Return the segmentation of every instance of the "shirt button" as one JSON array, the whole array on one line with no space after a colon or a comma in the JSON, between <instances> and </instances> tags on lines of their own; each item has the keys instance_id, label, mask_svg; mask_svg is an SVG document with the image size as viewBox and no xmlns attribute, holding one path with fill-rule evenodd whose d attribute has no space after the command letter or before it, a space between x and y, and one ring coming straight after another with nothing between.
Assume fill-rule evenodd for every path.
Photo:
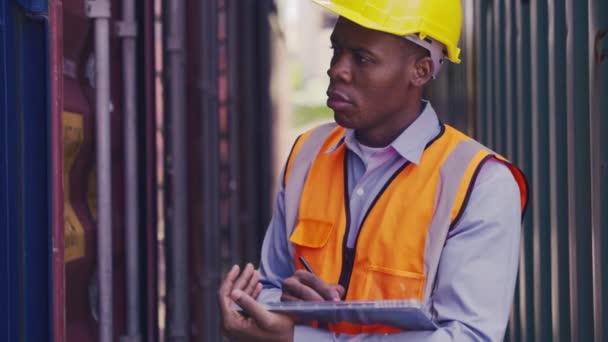
<instances>
[{"instance_id":1,"label":"shirt button","mask_svg":"<svg viewBox=\"0 0 608 342\"><path fill-rule=\"evenodd\" d=\"M359 188L356 190L356 194L359 196L363 196L364 195L364 191L363 188Z\"/></svg>"}]
</instances>

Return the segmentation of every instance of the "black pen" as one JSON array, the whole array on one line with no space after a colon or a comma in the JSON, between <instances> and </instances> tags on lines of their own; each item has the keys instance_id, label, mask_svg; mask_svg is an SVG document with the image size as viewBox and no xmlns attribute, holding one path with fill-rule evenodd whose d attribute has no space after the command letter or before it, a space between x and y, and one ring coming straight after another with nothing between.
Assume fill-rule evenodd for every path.
<instances>
[{"instance_id":1,"label":"black pen","mask_svg":"<svg viewBox=\"0 0 608 342\"><path fill-rule=\"evenodd\" d=\"M316 275L316 274L311 267L306 261L303 256L299 256L299 259L302 264L306 270L314 275Z\"/></svg>"}]
</instances>

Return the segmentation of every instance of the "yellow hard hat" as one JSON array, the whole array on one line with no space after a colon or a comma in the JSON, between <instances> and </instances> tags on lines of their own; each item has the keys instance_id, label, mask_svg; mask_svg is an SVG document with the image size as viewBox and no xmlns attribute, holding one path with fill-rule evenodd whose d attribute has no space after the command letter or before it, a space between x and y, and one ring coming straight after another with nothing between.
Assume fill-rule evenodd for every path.
<instances>
[{"instance_id":1,"label":"yellow hard hat","mask_svg":"<svg viewBox=\"0 0 608 342\"><path fill-rule=\"evenodd\" d=\"M462 13L461 0L311 0L319 5L366 28L402 36L417 34L423 39L429 37L445 45L447 52L447 59L455 63L460 63L458 43L462 24Z\"/></svg>"}]
</instances>

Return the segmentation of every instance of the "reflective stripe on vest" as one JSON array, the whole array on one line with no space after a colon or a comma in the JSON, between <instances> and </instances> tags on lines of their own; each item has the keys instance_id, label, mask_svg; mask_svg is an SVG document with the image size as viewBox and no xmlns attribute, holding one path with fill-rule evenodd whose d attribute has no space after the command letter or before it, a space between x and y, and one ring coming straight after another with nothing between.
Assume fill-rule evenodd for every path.
<instances>
[{"instance_id":1,"label":"reflective stripe on vest","mask_svg":"<svg viewBox=\"0 0 608 342\"><path fill-rule=\"evenodd\" d=\"M344 129L333 124L321 126L301 137L294 147L285 171L286 228L291 243L290 250L297 268L303 268L296 259L302 254L325 282L342 284L347 289L346 300L374 300L407 299L419 301L426 310L433 314L432 295L441 253L448 231L458 220L463 212L481 166L489 159L496 158L509 167L520 187L524 209L527 198L527 187L521 171L480 144L449 126L425 149L419 165L405 163L390 179L374 200L363 218L352 254L346 247L348 232L352 229L348 212L348 194L346 186L346 148L343 143L332 153L324 153L328 148L337 144L344 134ZM388 333L400 331L394 328L378 325L363 326L342 323L330 326L330 330L340 333Z\"/></svg>"}]
</instances>

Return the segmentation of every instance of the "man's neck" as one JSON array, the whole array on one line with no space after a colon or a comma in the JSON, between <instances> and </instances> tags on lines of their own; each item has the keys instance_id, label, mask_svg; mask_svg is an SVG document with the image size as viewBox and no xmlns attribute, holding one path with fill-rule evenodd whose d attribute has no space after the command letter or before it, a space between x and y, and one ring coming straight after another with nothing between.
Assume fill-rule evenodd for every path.
<instances>
[{"instance_id":1,"label":"man's neck","mask_svg":"<svg viewBox=\"0 0 608 342\"><path fill-rule=\"evenodd\" d=\"M365 131L359 130L355 130L355 138L362 144L369 147L384 147L389 145L411 125L421 114L425 108L426 104L420 99L418 99L418 106L412 106L413 110L408 110L409 114L401 116L405 119L400 122L387 125L377 129L370 129Z\"/></svg>"}]
</instances>

